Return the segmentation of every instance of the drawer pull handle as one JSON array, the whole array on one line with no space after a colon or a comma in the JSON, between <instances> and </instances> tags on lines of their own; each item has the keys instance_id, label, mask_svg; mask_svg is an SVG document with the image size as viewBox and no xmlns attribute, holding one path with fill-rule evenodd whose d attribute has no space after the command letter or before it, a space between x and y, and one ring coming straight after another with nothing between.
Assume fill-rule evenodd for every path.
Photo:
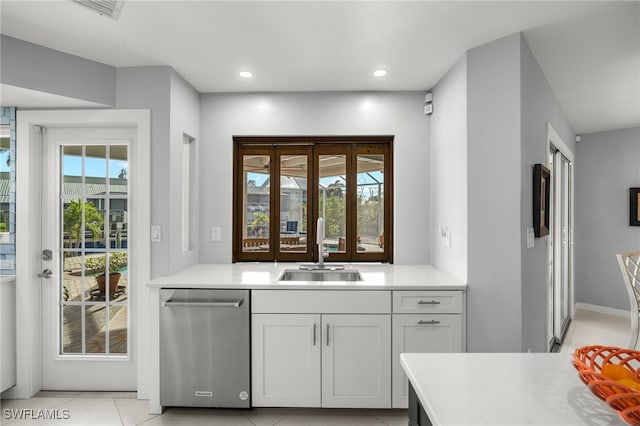
<instances>
[{"instance_id":1,"label":"drawer pull handle","mask_svg":"<svg viewBox=\"0 0 640 426\"><path fill-rule=\"evenodd\" d=\"M419 300L417 303L421 305L437 305L441 303L440 301L433 300L429 301Z\"/></svg>"},{"instance_id":2,"label":"drawer pull handle","mask_svg":"<svg viewBox=\"0 0 640 426\"><path fill-rule=\"evenodd\" d=\"M417 322L419 323L417 324L422 325L429 325L438 324L441 322L436 320L425 321L421 320Z\"/></svg>"}]
</instances>

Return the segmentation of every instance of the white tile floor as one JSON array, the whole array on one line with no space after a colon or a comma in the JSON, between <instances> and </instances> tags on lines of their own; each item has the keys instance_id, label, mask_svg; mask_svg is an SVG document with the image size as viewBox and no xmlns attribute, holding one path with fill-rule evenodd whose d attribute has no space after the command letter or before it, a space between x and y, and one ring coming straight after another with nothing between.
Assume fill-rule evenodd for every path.
<instances>
[{"instance_id":1,"label":"white tile floor","mask_svg":"<svg viewBox=\"0 0 640 426\"><path fill-rule=\"evenodd\" d=\"M256 408L249 410L200 409L188 408L169 408L160 416L148 415L148 402L144 400L137 400L134 393L102 393L42 392L29 400L2 400L0 414L0 424L16 426L30 425L89 426L141 425L150 426L162 425L181 426L215 425L262 426L329 426L333 425L364 426L407 426L407 410L288 409L272 408ZM577 310L575 318L568 331L561 352L571 352L577 347L590 344L600 344L625 347L629 340L629 319L583 310ZM68 413L68 419L46 420L33 418L20 420L8 419L6 410L18 410L31 408L31 417L37 417L39 410L49 409L45 413L57 415L62 418Z\"/></svg>"}]
</instances>

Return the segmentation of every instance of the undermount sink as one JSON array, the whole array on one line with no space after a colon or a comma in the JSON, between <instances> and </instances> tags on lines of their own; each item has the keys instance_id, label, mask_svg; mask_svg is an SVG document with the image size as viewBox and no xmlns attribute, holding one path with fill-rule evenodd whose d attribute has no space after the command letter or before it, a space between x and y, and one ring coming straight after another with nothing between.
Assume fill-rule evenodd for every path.
<instances>
[{"instance_id":1,"label":"undermount sink","mask_svg":"<svg viewBox=\"0 0 640 426\"><path fill-rule=\"evenodd\" d=\"M286 269L279 278L279 281L360 281L363 279L357 270L308 270Z\"/></svg>"}]
</instances>

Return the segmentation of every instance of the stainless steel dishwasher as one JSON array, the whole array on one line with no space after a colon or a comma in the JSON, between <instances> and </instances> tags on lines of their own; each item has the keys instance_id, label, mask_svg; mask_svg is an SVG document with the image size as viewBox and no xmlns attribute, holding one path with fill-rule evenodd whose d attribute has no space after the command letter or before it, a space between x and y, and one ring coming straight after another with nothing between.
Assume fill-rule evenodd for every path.
<instances>
[{"instance_id":1,"label":"stainless steel dishwasher","mask_svg":"<svg viewBox=\"0 0 640 426\"><path fill-rule=\"evenodd\" d=\"M250 407L250 303L249 290L181 289L160 289L160 404L166 406L219 407Z\"/></svg>"}]
</instances>

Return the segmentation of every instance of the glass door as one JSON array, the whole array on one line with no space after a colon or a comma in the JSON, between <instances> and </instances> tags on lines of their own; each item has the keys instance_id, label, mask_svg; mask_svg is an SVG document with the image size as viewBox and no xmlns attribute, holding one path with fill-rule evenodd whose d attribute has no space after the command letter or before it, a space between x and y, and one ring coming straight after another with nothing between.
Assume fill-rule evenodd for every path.
<instances>
[{"instance_id":1,"label":"glass door","mask_svg":"<svg viewBox=\"0 0 640 426\"><path fill-rule=\"evenodd\" d=\"M553 186L551 207L552 217L551 229L552 241L551 247L552 259L552 288L553 335L550 343L552 348L556 345L561 345L565 334L571 320L572 282L572 169L572 162L558 149L553 148L552 175Z\"/></svg>"},{"instance_id":2,"label":"glass door","mask_svg":"<svg viewBox=\"0 0 640 426\"><path fill-rule=\"evenodd\" d=\"M117 390L135 389L135 366L131 359L129 324L130 320L129 241L128 236L132 230L129 215L129 162L130 140L115 137L133 133L128 129L106 129L92 132L81 129L46 129L43 150L43 270L41 274L43 285L43 389L58 390ZM101 138L83 136L88 133L96 133Z\"/></svg>"}]
</instances>

